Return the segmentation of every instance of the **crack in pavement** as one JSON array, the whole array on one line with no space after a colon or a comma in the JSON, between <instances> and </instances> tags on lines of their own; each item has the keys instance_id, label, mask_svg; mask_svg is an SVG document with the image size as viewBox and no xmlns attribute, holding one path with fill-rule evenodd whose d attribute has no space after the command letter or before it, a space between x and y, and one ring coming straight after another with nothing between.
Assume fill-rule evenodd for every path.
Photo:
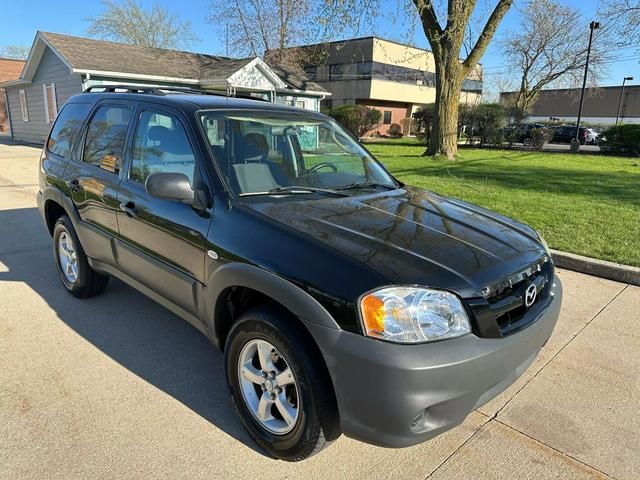
<instances>
[{"instance_id":1,"label":"crack in pavement","mask_svg":"<svg viewBox=\"0 0 640 480\"><path fill-rule=\"evenodd\" d=\"M493 421L513 430L534 441L568 458L570 458L576 462L602 474L609 478L616 480L616 477L588 464L529 435L503 422L497 418L499 413L533 380L578 336L607 308L625 291L630 287L626 283L602 308L598 310L592 318L561 347L530 379L526 381L522 387L515 392L495 414L489 416L477 410L474 411L489 419L480 425L474 433L461 444L424 479L427 480L431 477L453 457L484 428Z\"/></svg>"},{"instance_id":2,"label":"crack in pavement","mask_svg":"<svg viewBox=\"0 0 640 480\"><path fill-rule=\"evenodd\" d=\"M542 445L565 457L569 458L574 461L607 477L613 480L617 480L617 478L612 475L597 468L581 460L546 443L514 427L503 422L496 418L493 418L489 421L493 421L522 435L533 441ZM490 422L486 422L483 426L487 424Z\"/></svg>"},{"instance_id":3,"label":"crack in pavement","mask_svg":"<svg viewBox=\"0 0 640 480\"><path fill-rule=\"evenodd\" d=\"M5 251L0 251L0 255L2 256L13 255L17 255L21 254L30 253L51 248L50 245L45 245L47 246L35 247L21 250Z\"/></svg>"},{"instance_id":4,"label":"crack in pavement","mask_svg":"<svg viewBox=\"0 0 640 480\"><path fill-rule=\"evenodd\" d=\"M12 189L33 188L40 186L37 184L8 184L6 185L0 185L0 189L10 190Z\"/></svg>"},{"instance_id":5,"label":"crack in pavement","mask_svg":"<svg viewBox=\"0 0 640 480\"><path fill-rule=\"evenodd\" d=\"M478 412L479 413L488 419L483 423L463 442L455 448L453 452L446 457L440 464L425 477L425 480L432 478L435 473L444 465L455 455L481 431L486 425L490 423L493 419L482 413Z\"/></svg>"}]
</instances>

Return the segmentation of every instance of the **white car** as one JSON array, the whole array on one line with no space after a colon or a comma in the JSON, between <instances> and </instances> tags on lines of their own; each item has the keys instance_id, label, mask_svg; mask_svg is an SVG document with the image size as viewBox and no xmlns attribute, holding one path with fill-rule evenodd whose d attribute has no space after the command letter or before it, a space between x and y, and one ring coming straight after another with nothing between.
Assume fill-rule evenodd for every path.
<instances>
[{"instance_id":1,"label":"white car","mask_svg":"<svg viewBox=\"0 0 640 480\"><path fill-rule=\"evenodd\" d=\"M594 145L598 143L598 138L600 134L593 129L591 128L587 128L586 131L587 129L586 143Z\"/></svg>"}]
</instances>

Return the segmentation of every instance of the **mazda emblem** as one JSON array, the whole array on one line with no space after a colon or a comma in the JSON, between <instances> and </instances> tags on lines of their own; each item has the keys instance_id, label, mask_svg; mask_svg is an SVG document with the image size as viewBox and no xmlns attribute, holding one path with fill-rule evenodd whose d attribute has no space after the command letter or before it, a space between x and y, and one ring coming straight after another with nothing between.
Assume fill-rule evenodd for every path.
<instances>
[{"instance_id":1,"label":"mazda emblem","mask_svg":"<svg viewBox=\"0 0 640 480\"><path fill-rule=\"evenodd\" d=\"M524 299L525 306L528 308L535 302L536 297L537 293L537 289L536 285L532 283L526 289Z\"/></svg>"}]
</instances>

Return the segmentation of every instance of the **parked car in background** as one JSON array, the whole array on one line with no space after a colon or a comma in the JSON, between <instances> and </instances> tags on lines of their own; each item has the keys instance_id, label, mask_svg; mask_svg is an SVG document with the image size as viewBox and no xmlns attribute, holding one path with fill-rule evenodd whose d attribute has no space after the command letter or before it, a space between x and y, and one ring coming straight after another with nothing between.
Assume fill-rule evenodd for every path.
<instances>
[{"instance_id":1,"label":"parked car in background","mask_svg":"<svg viewBox=\"0 0 640 480\"><path fill-rule=\"evenodd\" d=\"M533 142L531 132L535 129L544 128L544 125L531 123L523 123L519 124L513 124L504 128L505 140L517 143L522 143L526 146L532 146Z\"/></svg>"},{"instance_id":2,"label":"parked car in background","mask_svg":"<svg viewBox=\"0 0 640 480\"><path fill-rule=\"evenodd\" d=\"M576 138L576 126L559 126L554 128L554 133L550 143L571 143L571 139ZM583 145L587 143L588 135L588 129L580 126L578 137L580 144Z\"/></svg>"},{"instance_id":3,"label":"parked car in background","mask_svg":"<svg viewBox=\"0 0 640 480\"><path fill-rule=\"evenodd\" d=\"M599 141L599 136L600 134L593 129L591 128L587 128L587 134L586 143L592 145L596 145Z\"/></svg>"}]
</instances>

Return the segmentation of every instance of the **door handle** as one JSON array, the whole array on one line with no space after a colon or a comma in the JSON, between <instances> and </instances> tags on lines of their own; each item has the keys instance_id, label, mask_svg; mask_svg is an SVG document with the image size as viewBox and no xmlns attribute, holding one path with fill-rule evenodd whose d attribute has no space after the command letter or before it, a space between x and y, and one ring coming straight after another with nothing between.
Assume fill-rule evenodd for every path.
<instances>
[{"instance_id":1,"label":"door handle","mask_svg":"<svg viewBox=\"0 0 640 480\"><path fill-rule=\"evenodd\" d=\"M137 214L136 208L134 203L130 201L129 201L125 203L124 202L119 205L120 210L124 212L127 216L131 217L135 217Z\"/></svg>"},{"instance_id":2,"label":"door handle","mask_svg":"<svg viewBox=\"0 0 640 480\"><path fill-rule=\"evenodd\" d=\"M71 191L72 192L78 192L80 189L80 185L78 180L77 178L69 181L65 182L67 186Z\"/></svg>"}]
</instances>

